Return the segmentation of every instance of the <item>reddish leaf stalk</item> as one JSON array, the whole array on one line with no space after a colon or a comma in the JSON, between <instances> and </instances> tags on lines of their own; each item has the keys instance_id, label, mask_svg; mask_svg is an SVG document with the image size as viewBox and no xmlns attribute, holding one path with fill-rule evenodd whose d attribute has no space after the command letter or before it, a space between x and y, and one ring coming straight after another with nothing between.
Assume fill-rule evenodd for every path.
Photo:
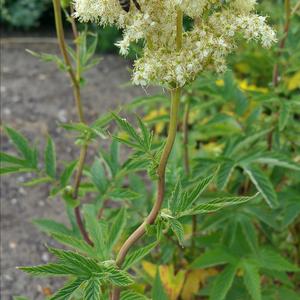
<instances>
[{"instance_id":1,"label":"reddish leaf stalk","mask_svg":"<svg viewBox=\"0 0 300 300\"><path fill-rule=\"evenodd\" d=\"M176 134L177 130L178 120L178 115L180 100L181 88L177 88L171 91L172 97L172 101L170 115L170 120L167 140L163 151L157 171L158 178L157 189L157 197L153 207L150 213L146 218L142 224L133 232L125 242L121 248L118 255L116 260L116 264L121 267L129 251L134 244L145 234L147 226L153 224L158 216L163 203L164 198L165 186L165 173L168 160L175 141ZM112 300L119 300L120 294L120 290L116 287L113 291Z\"/></svg>"}]
</instances>

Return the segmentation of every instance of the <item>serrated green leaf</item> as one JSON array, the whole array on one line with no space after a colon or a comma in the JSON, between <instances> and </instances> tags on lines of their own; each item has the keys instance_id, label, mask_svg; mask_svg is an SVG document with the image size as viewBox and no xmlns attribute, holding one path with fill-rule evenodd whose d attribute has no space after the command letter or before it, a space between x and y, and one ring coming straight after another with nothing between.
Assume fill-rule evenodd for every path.
<instances>
[{"instance_id":1,"label":"serrated green leaf","mask_svg":"<svg viewBox=\"0 0 300 300\"><path fill-rule=\"evenodd\" d=\"M25 160L15 156L13 156L9 154L2 152L0 152L0 160L1 166L4 163L8 163L23 167L28 167L28 162ZM30 168L30 165L29 166Z\"/></svg>"},{"instance_id":2,"label":"serrated green leaf","mask_svg":"<svg viewBox=\"0 0 300 300\"><path fill-rule=\"evenodd\" d=\"M199 204L192 209L185 211L181 212L178 217L181 217L187 215L192 215L208 213L217 211L224 208L235 205L239 205L245 203L254 199L258 196L258 193L253 196L239 197L226 197L214 199L207 200L206 202Z\"/></svg>"},{"instance_id":3,"label":"serrated green leaf","mask_svg":"<svg viewBox=\"0 0 300 300\"><path fill-rule=\"evenodd\" d=\"M48 219L35 219L34 221L33 219L33 224L37 226L38 229L49 234L55 234L53 233L68 235L72 235L72 231L65 226L64 224L56 222L56 221Z\"/></svg>"},{"instance_id":4,"label":"serrated green leaf","mask_svg":"<svg viewBox=\"0 0 300 300\"><path fill-rule=\"evenodd\" d=\"M168 206L169 210L171 211L173 215L175 215L177 211L177 207L180 202L180 198L182 195L182 190L181 183L180 179L178 179L175 186L174 190L173 190L170 199L169 197Z\"/></svg>"},{"instance_id":5,"label":"serrated green leaf","mask_svg":"<svg viewBox=\"0 0 300 300\"><path fill-rule=\"evenodd\" d=\"M184 241L184 231L183 226L179 221L175 219L169 218L168 221L170 225L170 227L173 232L176 236L180 245L183 247Z\"/></svg>"},{"instance_id":6,"label":"serrated green leaf","mask_svg":"<svg viewBox=\"0 0 300 300\"><path fill-rule=\"evenodd\" d=\"M95 249L98 254L100 258L104 260L106 257L106 253L108 252L107 243L107 232L106 232L104 224L100 222L97 218L94 205L87 204L83 206L83 213L86 226L86 229L89 234L91 240L93 241Z\"/></svg>"},{"instance_id":7,"label":"serrated green leaf","mask_svg":"<svg viewBox=\"0 0 300 300\"><path fill-rule=\"evenodd\" d=\"M59 125L61 126L61 127L69 131L75 131L81 133L85 133L90 131L90 129L86 124L82 123L64 123Z\"/></svg>"},{"instance_id":8,"label":"serrated green leaf","mask_svg":"<svg viewBox=\"0 0 300 300\"><path fill-rule=\"evenodd\" d=\"M111 169L114 176L116 174L119 168L119 143L118 143L114 140L112 140L110 150L111 165Z\"/></svg>"},{"instance_id":9,"label":"serrated green leaf","mask_svg":"<svg viewBox=\"0 0 300 300\"><path fill-rule=\"evenodd\" d=\"M229 181L233 171L234 171L235 163L234 161L227 161L223 163L222 163L220 167L218 172L216 181L218 189L222 190L225 189L226 186Z\"/></svg>"},{"instance_id":10,"label":"serrated green leaf","mask_svg":"<svg viewBox=\"0 0 300 300\"><path fill-rule=\"evenodd\" d=\"M237 267L236 265L229 265L225 267L225 268L217 277L215 280L210 293L210 300L224 300L233 283Z\"/></svg>"},{"instance_id":11,"label":"serrated green leaf","mask_svg":"<svg viewBox=\"0 0 300 300\"><path fill-rule=\"evenodd\" d=\"M108 275L108 280L114 285L121 287L125 287L130 285L134 283L134 282L128 273L115 267L111 266L106 269L106 271Z\"/></svg>"},{"instance_id":12,"label":"serrated green leaf","mask_svg":"<svg viewBox=\"0 0 300 300\"><path fill-rule=\"evenodd\" d=\"M199 199L199 197L205 190L212 181L215 175L215 174L209 176L199 180L199 181L190 192L181 192L181 188L180 186L176 187L179 188L178 193L176 197L176 203L175 201L175 197L172 201L172 206L173 204L176 210L175 216L176 215L182 215L181 211L182 212L192 207L195 202ZM171 208L171 211L175 210Z\"/></svg>"},{"instance_id":13,"label":"serrated green leaf","mask_svg":"<svg viewBox=\"0 0 300 300\"><path fill-rule=\"evenodd\" d=\"M84 299L82 300L101 300L101 282L99 278L93 277L92 278L88 280L84 289Z\"/></svg>"},{"instance_id":14,"label":"serrated green leaf","mask_svg":"<svg viewBox=\"0 0 300 300\"><path fill-rule=\"evenodd\" d=\"M278 126L280 131L283 131L285 128L288 122L290 115L291 108L288 102L284 101L281 104L279 115Z\"/></svg>"},{"instance_id":15,"label":"serrated green leaf","mask_svg":"<svg viewBox=\"0 0 300 300\"><path fill-rule=\"evenodd\" d=\"M89 258L72 251L62 250L61 249L49 248L48 250L59 259L59 263L70 268L72 268L77 271L77 276L92 276L92 274L97 273L102 274L104 270L104 268L97 263L97 260Z\"/></svg>"},{"instance_id":16,"label":"serrated green leaf","mask_svg":"<svg viewBox=\"0 0 300 300\"><path fill-rule=\"evenodd\" d=\"M33 276L37 276L41 277L46 276L44 277L55 276L61 276L78 275L78 269L74 269L71 267L60 264L56 264L52 263L52 264L33 266L34 267L19 267L17 268Z\"/></svg>"},{"instance_id":17,"label":"serrated green leaf","mask_svg":"<svg viewBox=\"0 0 300 300\"><path fill-rule=\"evenodd\" d=\"M67 71L68 69L68 68L64 63L62 59L56 55L45 53L39 53L32 51L28 49L26 49L27 52L45 62L54 62L61 71Z\"/></svg>"},{"instance_id":18,"label":"serrated green leaf","mask_svg":"<svg viewBox=\"0 0 300 300\"><path fill-rule=\"evenodd\" d=\"M283 286L282 286L278 288L278 295L279 299L298 300L300 299L299 294L300 293L296 291L285 287Z\"/></svg>"},{"instance_id":19,"label":"serrated green leaf","mask_svg":"<svg viewBox=\"0 0 300 300\"><path fill-rule=\"evenodd\" d=\"M176 213L177 209L177 204L179 200L180 194L181 196L182 189L180 179L177 179L177 181L173 190L171 196L168 201L168 207L170 211L171 211L173 215Z\"/></svg>"},{"instance_id":20,"label":"serrated green leaf","mask_svg":"<svg viewBox=\"0 0 300 300\"><path fill-rule=\"evenodd\" d=\"M152 291L152 299L155 300L168 300L168 298L165 290L162 283L160 276L159 271L157 270L153 286Z\"/></svg>"},{"instance_id":21,"label":"serrated green leaf","mask_svg":"<svg viewBox=\"0 0 300 300\"><path fill-rule=\"evenodd\" d=\"M198 199L201 194L205 191L208 186L212 181L214 178L215 174L212 174L200 180L192 190L188 194L187 200L189 204L188 205L189 207L193 205ZM185 209L184 207L183 209Z\"/></svg>"},{"instance_id":22,"label":"serrated green leaf","mask_svg":"<svg viewBox=\"0 0 300 300\"><path fill-rule=\"evenodd\" d=\"M245 172L250 178L252 182L260 193L261 193L264 198L269 206L272 208L277 208L279 204L276 192L270 180L264 172L259 168L255 166L251 166L247 165L249 166L243 166L243 168Z\"/></svg>"},{"instance_id":23,"label":"serrated green leaf","mask_svg":"<svg viewBox=\"0 0 300 300\"><path fill-rule=\"evenodd\" d=\"M0 175L10 174L15 173L29 173L34 172L37 170L29 168L12 167L2 167L4 168L0 168Z\"/></svg>"},{"instance_id":24,"label":"serrated green leaf","mask_svg":"<svg viewBox=\"0 0 300 300\"><path fill-rule=\"evenodd\" d=\"M49 135L47 142L47 144L45 150L45 168L46 174L52 178L55 178L56 176L56 154L55 145L51 137Z\"/></svg>"},{"instance_id":25,"label":"serrated green leaf","mask_svg":"<svg viewBox=\"0 0 300 300\"><path fill-rule=\"evenodd\" d=\"M120 143L124 144L132 148L139 148L139 145L136 143L130 141L126 139L121 138L116 136L113 136L114 139Z\"/></svg>"},{"instance_id":26,"label":"serrated green leaf","mask_svg":"<svg viewBox=\"0 0 300 300\"><path fill-rule=\"evenodd\" d=\"M133 252L128 255L125 260L123 264L122 269L128 269L135 264L141 260L146 256L157 246L157 242L155 242L153 243L148 245Z\"/></svg>"},{"instance_id":27,"label":"serrated green leaf","mask_svg":"<svg viewBox=\"0 0 300 300\"><path fill-rule=\"evenodd\" d=\"M119 299L124 300L150 300L147 297L141 294L134 291L132 291L126 290L128 291L123 291L121 294L121 298Z\"/></svg>"},{"instance_id":28,"label":"serrated green leaf","mask_svg":"<svg viewBox=\"0 0 300 300\"><path fill-rule=\"evenodd\" d=\"M116 188L115 190L111 191L108 195L108 197L115 201L122 200L133 200L139 197L140 195L137 193L127 188Z\"/></svg>"},{"instance_id":29,"label":"serrated green leaf","mask_svg":"<svg viewBox=\"0 0 300 300\"><path fill-rule=\"evenodd\" d=\"M139 135L133 127L126 119L121 118L117 115L113 113L112 114L112 115L115 120L120 128L126 132L140 149L143 150L145 146L143 143L143 141Z\"/></svg>"},{"instance_id":30,"label":"serrated green leaf","mask_svg":"<svg viewBox=\"0 0 300 300\"><path fill-rule=\"evenodd\" d=\"M92 247L83 240L77 238L72 235L54 232L52 232L51 235L53 238L62 244L70 247L82 253L84 253L88 254L93 257L96 255L93 247Z\"/></svg>"},{"instance_id":31,"label":"serrated green leaf","mask_svg":"<svg viewBox=\"0 0 300 300\"><path fill-rule=\"evenodd\" d=\"M283 212L283 219L281 220L281 224L282 228L286 228L295 221L295 220L300 214L300 203L298 202L294 202L296 203L292 203L285 208Z\"/></svg>"},{"instance_id":32,"label":"serrated green leaf","mask_svg":"<svg viewBox=\"0 0 300 300\"><path fill-rule=\"evenodd\" d=\"M253 159L253 162L257 162L263 164L267 164L272 166L276 166L293 170L300 171L300 165L284 155L279 153L274 152L271 152L267 153L263 153L256 158Z\"/></svg>"},{"instance_id":33,"label":"serrated green leaf","mask_svg":"<svg viewBox=\"0 0 300 300\"><path fill-rule=\"evenodd\" d=\"M27 162L31 163L33 158L33 152L30 146L28 141L23 135L12 128L8 127L5 127L6 132L12 142L13 142L17 149L23 156ZM31 165L30 163L31 167L33 167L32 163Z\"/></svg>"},{"instance_id":34,"label":"serrated green leaf","mask_svg":"<svg viewBox=\"0 0 300 300\"><path fill-rule=\"evenodd\" d=\"M286 273L288 272L280 271L273 270L263 269L263 274L271 278L272 279L277 281L280 282L287 287L294 288L295 288L295 286L293 282L291 281L289 275Z\"/></svg>"},{"instance_id":35,"label":"serrated green leaf","mask_svg":"<svg viewBox=\"0 0 300 300\"><path fill-rule=\"evenodd\" d=\"M60 183L61 187L66 187L68 184L70 179L73 174L77 164L77 161L74 161L66 166L60 178Z\"/></svg>"},{"instance_id":36,"label":"serrated green leaf","mask_svg":"<svg viewBox=\"0 0 300 300\"><path fill-rule=\"evenodd\" d=\"M240 243L244 246L245 242L244 243L245 240L241 230L241 227L239 223L236 218L229 218L226 223L224 223L224 228L222 228L222 241L225 246L230 248L231 249L236 250L234 249L239 249ZM243 252L245 248L248 250L247 244L246 247L243 247ZM235 245L238 244L238 246Z\"/></svg>"},{"instance_id":37,"label":"serrated green leaf","mask_svg":"<svg viewBox=\"0 0 300 300\"><path fill-rule=\"evenodd\" d=\"M138 119L139 126L141 130L143 138L143 142L144 142L147 149L150 150L151 148L151 135L148 129L142 120L142 119L137 116L137 121Z\"/></svg>"},{"instance_id":38,"label":"serrated green leaf","mask_svg":"<svg viewBox=\"0 0 300 300\"><path fill-rule=\"evenodd\" d=\"M97 120L92 123L91 127L94 128L103 128L107 126L112 120L113 118L111 114L112 113L108 113L101 116L97 119Z\"/></svg>"},{"instance_id":39,"label":"serrated green leaf","mask_svg":"<svg viewBox=\"0 0 300 300\"><path fill-rule=\"evenodd\" d=\"M261 267L267 269L279 271L288 271L293 272L300 271L300 269L296 266L291 263L290 262L275 251L271 249L265 248L260 251L258 258L258 262Z\"/></svg>"},{"instance_id":40,"label":"serrated green leaf","mask_svg":"<svg viewBox=\"0 0 300 300\"><path fill-rule=\"evenodd\" d=\"M91 178L93 183L96 187L101 193L104 193L107 187L107 183L108 184L104 168L102 163L100 159L96 158L90 170L90 172Z\"/></svg>"},{"instance_id":41,"label":"serrated green leaf","mask_svg":"<svg viewBox=\"0 0 300 300\"><path fill-rule=\"evenodd\" d=\"M218 248L214 249L208 250L206 252L196 259L194 261L190 266L191 269L206 268L221 265L228 263L232 263L236 261L235 257L228 253L229 252L222 248Z\"/></svg>"},{"instance_id":42,"label":"serrated green leaf","mask_svg":"<svg viewBox=\"0 0 300 300\"><path fill-rule=\"evenodd\" d=\"M247 210L251 215L253 215L257 218L262 222L273 228L277 230L279 230L279 226L278 225L277 220L275 220L272 211L267 208L267 209L262 208L258 207L248 207Z\"/></svg>"},{"instance_id":43,"label":"serrated green leaf","mask_svg":"<svg viewBox=\"0 0 300 300\"><path fill-rule=\"evenodd\" d=\"M254 252L256 252L258 248L257 233L255 229L255 227L250 218L243 217L238 220L242 232L247 244L249 245L250 249Z\"/></svg>"},{"instance_id":44,"label":"serrated green leaf","mask_svg":"<svg viewBox=\"0 0 300 300\"><path fill-rule=\"evenodd\" d=\"M64 285L64 287L60 289L53 295L48 299L50 300L70 300L75 292L80 286L83 282L85 280L78 278Z\"/></svg>"},{"instance_id":45,"label":"serrated green leaf","mask_svg":"<svg viewBox=\"0 0 300 300\"><path fill-rule=\"evenodd\" d=\"M40 178L36 178L32 180L26 182L22 184L23 186L30 187L45 183L48 183L53 181L53 178L47 177L44 177Z\"/></svg>"},{"instance_id":46,"label":"serrated green leaf","mask_svg":"<svg viewBox=\"0 0 300 300\"><path fill-rule=\"evenodd\" d=\"M244 272L243 277L244 283L247 289L253 300L260 300L262 299L261 292L260 275L259 274L257 265L256 265L250 261L244 260L242 263L242 267Z\"/></svg>"},{"instance_id":47,"label":"serrated green leaf","mask_svg":"<svg viewBox=\"0 0 300 300\"><path fill-rule=\"evenodd\" d=\"M270 129L263 130L259 132L255 133L251 135L249 135L244 138L238 143L237 144L231 152L230 154L233 155L237 153L246 147L248 147L261 137L266 135L268 132L272 130L272 128L268 128Z\"/></svg>"},{"instance_id":48,"label":"serrated green leaf","mask_svg":"<svg viewBox=\"0 0 300 300\"><path fill-rule=\"evenodd\" d=\"M109 231L108 250L109 251L111 251L114 246L118 241L122 234L126 224L127 218L126 208L122 208L114 219L113 222L113 223Z\"/></svg>"},{"instance_id":49,"label":"serrated green leaf","mask_svg":"<svg viewBox=\"0 0 300 300\"><path fill-rule=\"evenodd\" d=\"M113 139L111 144L110 151L109 153L101 149L100 150L101 156L104 162L109 174L111 177L115 177L119 169L119 143L115 140Z\"/></svg>"}]
</instances>

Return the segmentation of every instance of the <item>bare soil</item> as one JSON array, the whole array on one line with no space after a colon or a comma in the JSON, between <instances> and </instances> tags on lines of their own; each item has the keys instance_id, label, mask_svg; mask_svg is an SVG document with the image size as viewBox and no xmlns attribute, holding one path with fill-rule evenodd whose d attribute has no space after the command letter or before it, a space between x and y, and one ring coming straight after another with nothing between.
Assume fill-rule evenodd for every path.
<instances>
[{"instance_id":1,"label":"bare soil","mask_svg":"<svg viewBox=\"0 0 300 300\"><path fill-rule=\"evenodd\" d=\"M68 79L66 75L57 70L54 64L41 62L25 52L25 48L48 53L56 53L58 47L53 43L31 43L26 43L8 39L1 44L1 107L2 123L18 129L33 142L38 140L42 149L47 133L54 137L60 160L70 161L78 156L78 149L72 145L72 140L57 126L59 122L77 121L76 112ZM62 279L41 279L33 278L17 270L16 266L40 264L45 263L52 259L47 252L45 244L53 246L54 242L44 234L39 232L30 221L36 218L52 218L58 221L67 222L62 202L58 199L48 199L48 186L31 189L22 187L22 182L26 181L26 175L17 176L9 176L1 178L1 300L9 300L18 295L26 296L34 300L42 299L62 284ZM135 97L145 95L142 89L125 85L129 82L130 76L128 70L130 63L119 57L106 54L98 66L87 73L87 83L83 90L83 99L87 120L92 121L100 114L129 102ZM1 131L1 145L2 151L13 151L12 146Z\"/></svg>"}]
</instances>

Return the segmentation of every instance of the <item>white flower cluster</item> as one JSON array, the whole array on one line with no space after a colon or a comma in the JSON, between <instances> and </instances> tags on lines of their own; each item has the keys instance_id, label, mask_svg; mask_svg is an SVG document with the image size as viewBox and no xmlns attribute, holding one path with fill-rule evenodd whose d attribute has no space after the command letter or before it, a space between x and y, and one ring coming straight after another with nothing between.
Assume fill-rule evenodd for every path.
<instances>
[{"instance_id":1,"label":"white flower cluster","mask_svg":"<svg viewBox=\"0 0 300 300\"><path fill-rule=\"evenodd\" d=\"M132 0L130 0L131 8L128 13L123 11L118 0L74 0L76 8L76 17L85 22L90 21L99 23L103 25L114 24L123 29L123 38L118 44L121 54L126 55L131 42L145 40L143 56L135 61L133 73L133 80L134 84L146 85L150 83L156 83L161 85L174 87L183 86L192 81L203 69L213 69L222 73L226 68L226 56L233 51L237 44L237 39L241 36L248 40L260 41L263 47L269 47L276 41L275 32L266 23L266 18L253 13L255 8L256 0L137 0L141 7L141 12L136 8ZM178 7L183 11L184 15L190 17L195 21L192 29L183 33L183 44L181 50L176 50L176 16Z\"/></svg>"}]
</instances>

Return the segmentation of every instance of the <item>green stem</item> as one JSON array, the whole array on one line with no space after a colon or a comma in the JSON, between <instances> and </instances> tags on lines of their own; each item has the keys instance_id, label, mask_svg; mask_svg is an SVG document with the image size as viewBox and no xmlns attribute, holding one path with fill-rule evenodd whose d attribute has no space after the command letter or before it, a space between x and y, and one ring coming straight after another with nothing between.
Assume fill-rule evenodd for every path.
<instances>
[{"instance_id":1,"label":"green stem","mask_svg":"<svg viewBox=\"0 0 300 300\"><path fill-rule=\"evenodd\" d=\"M189 134L188 129L190 110L190 101L188 98L185 105L184 113L183 124L183 136L184 154L184 162L185 172L188 177L190 175L189 156L188 146L189 140Z\"/></svg>"},{"instance_id":2,"label":"green stem","mask_svg":"<svg viewBox=\"0 0 300 300\"><path fill-rule=\"evenodd\" d=\"M173 147L176 135L177 130L178 118L178 114L180 101L180 97L181 89L177 88L171 92L172 101L170 115L170 120L167 140L163 151L157 171L158 179L158 187L157 198L155 203L150 213L144 221L138 228L127 240L123 245L116 259L117 265L121 267L128 252L131 247L142 237L145 232L146 226L154 223L158 215L163 203L164 198L165 184L165 171L169 156Z\"/></svg>"},{"instance_id":3,"label":"green stem","mask_svg":"<svg viewBox=\"0 0 300 300\"><path fill-rule=\"evenodd\" d=\"M68 54L67 47L64 34L64 30L62 20L61 7L60 0L53 0L53 4L55 20L56 31L59 45L62 56L63 56L64 62L67 67L67 71L70 77L71 82L72 82L74 98L77 109L79 119L81 123L86 123L84 117L82 104L81 99L80 86L79 82L80 78L80 65L78 61L76 67L76 73L74 70L70 59ZM75 201L78 197L78 193L81 181L84 164L86 159L87 151L87 145L83 145L80 151L80 155L76 173L75 178L73 197ZM78 226L83 237L88 244L93 245L93 243L90 239L86 230L85 229L81 216L79 207L75 207L74 211L77 223ZM79 57L79 47L77 39L78 38L78 34L75 22L72 16L70 16L74 38L76 41L76 47L77 57Z\"/></svg>"},{"instance_id":4,"label":"green stem","mask_svg":"<svg viewBox=\"0 0 300 300\"><path fill-rule=\"evenodd\" d=\"M54 13L55 17L55 24L58 41L61 53L63 57L65 64L67 67L67 71L70 77L73 87L73 92L80 122L85 123L82 105L81 100L80 87L79 82L76 77L76 74L73 68L70 58L68 54L67 47L64 35L64 30L62 20L61 7L60 0L53 0ZM79 68L79 66L76 67Z\"/></svg>"},{"instance_id":5,"label":"green stem","mask_svg":"<svg viewBox=\"0 0 300 300\"><path fill-rule=\"evenodd\" d=\"M71 15L70 18L71 25L75 43L76 49L76 80L80 86L81 73L80 62L80 43L79 38L80 38L76 24L75 20L73 16L74 12L74 8L72 4L70 6Z\"/></svg>"},{"instance_id":6,"label":"green stem","mask_svg":"<svg viewBox=\"0 0 300 300\"><path fill-rule=\"evenodd\" d=\"M175 141L176 133L177 132L178 116L180 100L181 88L177 88L171 91L171 96L172 100L171 106L169 127L167 140L163 151L157 171L158 178L157 189L157 197L153 207L151 211L144 221L129 237L125 242L121 248L118 255L116 260L116 264L121 267L126 257L128 252L133 245L144 235L146 231L146 227L154 223L159 213L163 203L164 198L165 186L165 173L168 160ZM119 300L120 294L120 290L116 287L113 291L112 300Z\"/></svg>"},{"instance_id":7,"label":"green stem","mask_svg":"<svg viewBox=\"0 0 300 300\"><path fill-rule=\"evenodd\" d=\"M179 51L180 51L182 47L183 35L183 11L178 7L177 6L177 10L176 27L176 50Z\"/></svg>"}]
</instances>

